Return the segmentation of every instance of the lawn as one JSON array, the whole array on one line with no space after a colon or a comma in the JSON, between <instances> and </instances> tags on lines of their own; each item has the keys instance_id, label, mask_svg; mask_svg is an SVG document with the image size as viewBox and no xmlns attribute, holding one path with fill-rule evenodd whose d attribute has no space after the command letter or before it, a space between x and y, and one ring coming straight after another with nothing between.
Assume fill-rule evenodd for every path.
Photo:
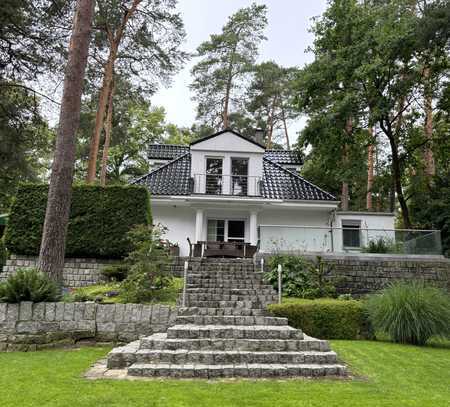
<instances>
[{"instance_id":1,"label":"lawn","mask_svg":"<svg viewBox=\"0 0 450 407\"><path fill-rule=\"evenodd\" d=\"M210 382L200 381L119 381L105 380L89 381L81 377L83 373L92 363L107 354L108 348L83 348L79 350L44 351L33 353L0 353L0 403L1 407L56 406L72 407L133 406L241 406L340 406L417 406L450 407L450 347L449 343L422 348L379 342L357 341L332 341L332 346L360 377L353 380L283 380Z\"/></svg>"}]
</instances>

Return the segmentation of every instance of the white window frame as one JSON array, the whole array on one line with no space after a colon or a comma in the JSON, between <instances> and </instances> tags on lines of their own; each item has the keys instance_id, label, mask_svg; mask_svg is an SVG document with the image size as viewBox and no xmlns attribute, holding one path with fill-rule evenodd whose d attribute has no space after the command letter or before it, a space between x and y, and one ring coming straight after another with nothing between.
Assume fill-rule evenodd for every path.
<instances>
[{"instance_id":1,"label":"white window frame","mask_svg":"<svg viewBox=\"0 0 450 407\"><path fill-rule=\"evenodd\" d=\"M361 250L363 246L362 235L361 231L362 221L357 219L342 219L341 221L342 235L342 246L344 250ZM359 235L359 246L346 246L345 243L344 235L345 229L353 229L352 227L352 226L356 226L358 227ZM355 231L357 229L355 228L354 228Z\"/></svg>"},{"instance_id":2,"label":"white window frame","mask_svg":"<svg viewBox=\"0 0 450 407\"><path fill-rule=\"evenodd\" d=\"M242 240L243 244L246 240L246 233L247 219L243 218L226 218L211 217L213 218L208 217L206 223L206 229L207 227L206 233L206 237L208 240L208 221L211 220L216 220L214 221L223 220L224 222L224 242L228 242L229 241L228 226L229 221L240 221L244 222L244 236ZM230 238L236 239L236 240L241 238L233 237Z\"/></svg>"}]
</instances>

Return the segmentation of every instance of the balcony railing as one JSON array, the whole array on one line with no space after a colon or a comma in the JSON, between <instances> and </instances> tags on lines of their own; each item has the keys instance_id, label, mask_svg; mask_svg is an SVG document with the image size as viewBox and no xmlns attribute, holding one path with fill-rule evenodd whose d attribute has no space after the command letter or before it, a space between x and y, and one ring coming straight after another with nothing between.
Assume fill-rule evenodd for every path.
<instances>
[{"instance_id":1,"label":"balcony railing","mask_svg":"<svg viewBox=\"0 0 450 407\"><path fill-rule=\"evenodd\" d=\"M316 252L327 252L334 253L357 252L426 255L442 255L442 248L440 231L436 230L385 229L353 228L319 227L276 225L259 225L259 241L260 251L268 253L282 252L287 253Z\"/></svg>"},{"instance_id":2,"label":"balcony railing","mask_svg":"<svg viewBox=\"0 0 450 407\"><path fill-rule=\"evenodd\" d=\"M244 175L227 175L205 174L194 174L194 179L193 192L197 194L217 195L238 196L261 196L261 177Z\"/></svg>"}]
</instances>

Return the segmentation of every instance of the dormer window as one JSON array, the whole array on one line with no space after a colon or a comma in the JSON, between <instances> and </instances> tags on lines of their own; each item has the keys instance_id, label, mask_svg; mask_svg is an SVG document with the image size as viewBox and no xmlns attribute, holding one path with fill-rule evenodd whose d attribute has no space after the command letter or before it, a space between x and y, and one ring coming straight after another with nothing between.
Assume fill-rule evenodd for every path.
<instances>
[{"instance_id":1,"label":"dormer window","mask_svg":"<svg viewBox=\"0 0 450 407\"><path fill-rule=\"evenodd\" d=\"M223 162L223 158L213 158L211 157L206 159L206 194L218 195L222 194L222 182Z\"/></svg>"},{"instance_id":2,"label":"dormer window","mask_svg":"<svg viewBox=\"0 0 450 407\"><path fill-rule=\"evenodd\" d=\"M232 187L232 195L239 195L246 196L248 189L248 158L231 158L231 166L232 184L231 189Z\"/></svg>"}]
</instances>

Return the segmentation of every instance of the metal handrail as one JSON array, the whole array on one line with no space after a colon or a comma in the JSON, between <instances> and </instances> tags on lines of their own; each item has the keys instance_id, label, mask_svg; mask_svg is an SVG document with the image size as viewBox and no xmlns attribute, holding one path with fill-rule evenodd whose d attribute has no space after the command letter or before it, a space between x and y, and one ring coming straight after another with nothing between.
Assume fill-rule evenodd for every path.
<instances>
[{"instance_id":1,"label":"metal handrail","mask_svg":"<svg viewBox=\"0 0 450 407\"><path fill-rule=\"evenodd\" d=\"M348 230L353 228L340 227L328 226L330 227L324 226L318 226L296 225L289 225L267 224L261 224L257 227L278 227L289 228L308 229L331 230ZM431 233L440 232L440 230L436 229L399 229L377 228L370 228L360 227L359 230L380 231L386 231L409 232L427 232Z\"/></svg>"},{"instance_id":2,"label":"metal handrail","mask_svg":"<svg viewBox=\"0 0 450 407\"><path fill-rule=\"evenodd\" d=\"M280 264L279 263L277 268L278 274L278 304L281 304L282 302L282 265Z\"/></svg>"},{"instance_id":3,"label":"metal handrail","mask_svg":"<svg viewBox=\"0 0 450 407\"><path fill-rule=\"evenodd\" d=\"M218 174L196 173L198 174L194 174L194 179L193 192L202 194L215 195L247 196L261 196L261 177L257 176L246 175Z\"/></svg>"},{"instance_id":4,"label":"metal handrail","mask_svg":"<svg viewBox=\"0 0 450 407\"><path fill-rule=\"evenodd\" d=\"M182 302L182 307L185 308L186 306L186 294L187 280L188 262L189 261L185 261L184 263L183 282Z\"/></svg>"}]
</instances>

